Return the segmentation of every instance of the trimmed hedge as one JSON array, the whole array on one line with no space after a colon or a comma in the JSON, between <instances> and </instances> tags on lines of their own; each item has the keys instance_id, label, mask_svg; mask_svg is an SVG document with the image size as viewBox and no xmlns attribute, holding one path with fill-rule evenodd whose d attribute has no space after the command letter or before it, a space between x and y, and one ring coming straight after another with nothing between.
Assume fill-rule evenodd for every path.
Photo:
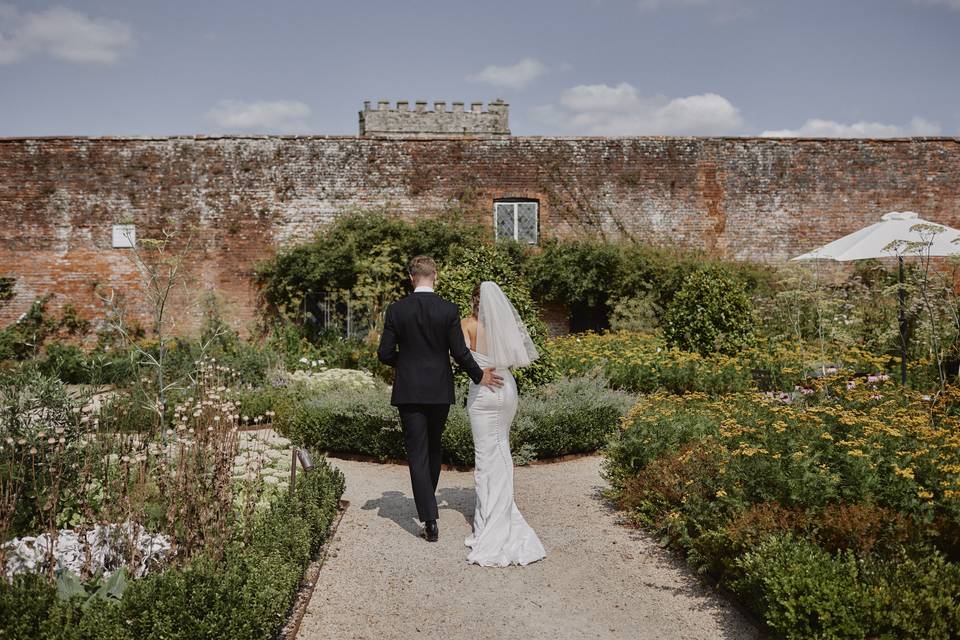
<instances>
[{"instance_id":1,"label":"trimmed hedge","mask_svg":"<svg viewBox=\"0 0 960 640\"><path fill-rule=\"evenodd\" d=\"M308 563L326 538L344 488L343 474L319 458L313 472L301 475L294 495L284 494L258 516L246 539L233 541L222 558L196 557L186 565L132 582L119 603L100 601L83 609L78 601L60 601L54 587L38 576L17 576L12 585L0 579L0 638L40 640L146 640L196 640L228 638L232 640L264 640L274 637L284 622Z\"/></svg>"},{"instance_id":2,"label":"trimmed hedge","mask_svg":"<svg viewBox=\"0 0 960 640\"><path fill-rule=\"evenodd\" d=\"M744 576L732 585L764 618L771 628L788 640L803 640L809 638L954 638L960 628L960 565L948 562L933 549L921 558L901 557L895 562L884 562L871 558L858 558L850 551L831 555L817 545L791 537L771 535L755 548L738 559L736 564Z\"/></svg>"},{"instance_id":3,"label":"trimmed hedge","mask_svg":"<svg viewBox=\"0 0 960 640\"><path fill-rule=\"evenodd\" d=\"M516 462L523 463L532 459L595 451L604 445L631 404L632 398L623 392L608 389L601 378L573 378L559 380L522 395L517 416L511 431L511 446ZM326 452L368 455L381 460L406 458L402 429L396 408L390 405L389 391L384 387L373 389L341 389L336 392L307 396L293 391L275 404L275 427L292 440ZM460 466L472 466L474 457L472 436L465 407L460 403L452 406L443 436L444 453L447 461Z\"/></svg>"}]
</instances>

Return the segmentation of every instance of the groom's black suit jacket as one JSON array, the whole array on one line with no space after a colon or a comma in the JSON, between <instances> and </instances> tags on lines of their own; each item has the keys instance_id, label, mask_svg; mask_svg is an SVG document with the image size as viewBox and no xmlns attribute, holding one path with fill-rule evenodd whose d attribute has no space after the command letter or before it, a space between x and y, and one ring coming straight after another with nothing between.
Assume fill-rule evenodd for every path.
<instances>
[{"instance_id":1,"label":"groom's black suit jacket","mask_svg":"<svg viewBox=\"0 0 960 640\"><path fill-rule=\"evenodd\" d=\"M379 361L396 368L391 402L393 405L414 404L454 404L454 382L450 356L463 368L474 382L479 384L483 376L483 371L471 355L463 337L458 306L431 292L416 292L392 304L387 308L384 327L378 350Z\"/></svg>"}]
</instances>

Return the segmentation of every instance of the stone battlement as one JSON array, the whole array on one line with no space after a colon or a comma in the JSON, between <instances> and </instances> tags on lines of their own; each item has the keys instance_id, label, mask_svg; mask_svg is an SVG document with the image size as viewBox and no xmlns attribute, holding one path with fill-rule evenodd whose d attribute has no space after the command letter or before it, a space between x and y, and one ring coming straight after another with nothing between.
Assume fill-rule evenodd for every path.
<instances>
[{"instance_id":1,"label":"stone battlement","mask_svg":"<svg viewBox=\"0 0 960 640\"><path fill-rule=\"evenodd\" d=\"M485 111L482 102L471 102L467 110L464 102L451 102L451 110L447 111L447 102L435 100L432 111L427 109L428 102L424 100L415 101L411 111L409 101L398 100L393 107L389 100L379 100L374 108L369 101L365 101L363 110L359 112L359 135L370 137L434 137L441 136L504 137L510 135L508 120L509 105L500 99L488 103Z\"/></svg>"}]
</instances>

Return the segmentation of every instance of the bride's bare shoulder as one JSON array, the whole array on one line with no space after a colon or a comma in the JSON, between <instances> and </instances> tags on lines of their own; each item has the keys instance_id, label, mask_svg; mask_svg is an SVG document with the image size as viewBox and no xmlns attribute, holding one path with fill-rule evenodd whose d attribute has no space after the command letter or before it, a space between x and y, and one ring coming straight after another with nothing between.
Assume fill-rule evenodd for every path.
<instances>
[{"instance_id":1,"label":"bride's bare shoulder","mask_svg":"<svg viewBox=\"0 0 960 640\"><path fill-rule=\"evenodd\" d=\"M473 316L468 316L461 319L461 326L465 329L472 329L476 327L477 321Z\"/></svg>"}]
</instances>

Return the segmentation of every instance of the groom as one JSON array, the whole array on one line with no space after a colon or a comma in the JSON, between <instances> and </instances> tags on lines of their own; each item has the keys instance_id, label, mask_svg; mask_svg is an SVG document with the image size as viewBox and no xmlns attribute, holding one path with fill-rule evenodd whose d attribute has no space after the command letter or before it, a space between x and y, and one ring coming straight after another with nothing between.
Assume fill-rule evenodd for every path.
<instances>
[{"instance_id":1,"label":"groom","mask_svg":"<svg viewBox=\"0 0 960 640\"><path fill-rule=\"evenodd\" d=\"M437 295L433 289L437 277L436 264L428 256L417 256L409 263L409 274L414 287L414 293L390 305L386 311L384 327L378 350L378 360L396 369L391 402L398 408L403 430L413 491L419 519L424 522L426 539L434 543L438 538L436 491L440 473L442 452L441 437L450 407L454 400L454 384L450 355L465 370L474 382L493 388L502 386L502 377L494 374L494 368L482 370L468 351L462 332L458 307Z\"/></svg>"}]
</instances>

